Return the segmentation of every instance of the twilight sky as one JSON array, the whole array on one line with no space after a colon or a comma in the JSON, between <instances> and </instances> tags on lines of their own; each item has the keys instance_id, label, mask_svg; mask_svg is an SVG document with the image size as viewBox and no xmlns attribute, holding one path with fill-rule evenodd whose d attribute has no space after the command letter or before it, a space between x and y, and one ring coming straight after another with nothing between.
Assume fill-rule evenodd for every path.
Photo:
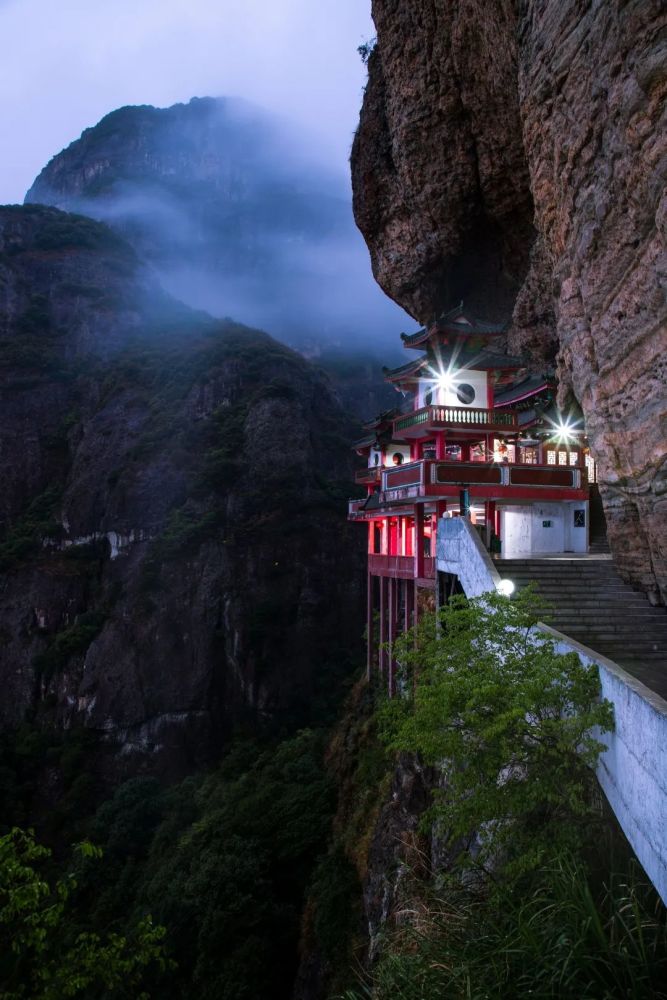
<instances>
[{"instance_id":1,"label":"twilight sky","mask_svg":"<svg viewBox=\"0 0 667 1000\"><path fill-rule=\"evenodd\" d=\"M345 171L366 73L355 48L374 34L370 13L370 0L0 0L0 37L2 44L0 79L0 203L20 202L42 165L110 110L126 104L168 105L197 96L240 96L293 119L311 134L319 152Z\"/></svg>"}]
</instances>

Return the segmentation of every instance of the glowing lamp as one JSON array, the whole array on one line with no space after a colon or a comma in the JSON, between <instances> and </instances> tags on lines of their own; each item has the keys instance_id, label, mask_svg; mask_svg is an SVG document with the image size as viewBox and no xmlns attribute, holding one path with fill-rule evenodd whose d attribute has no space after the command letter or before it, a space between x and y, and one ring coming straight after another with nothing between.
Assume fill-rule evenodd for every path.
<instances>
[{"instance_id":1,"label":"glowing lamp","mask_svg":"<svg viewBox=\"0 0 667 1000\"><path fill-rule=\"evenodd\" d=\"M454 386L454 380L450 372L444 372L439 374L436 380L437 387L442 390L447 392L452 390Z\"/></svg>"},{"instance_id":2,"label":"glowing lamp","mask_svg":"<svg viewBox=\"0 0 667 1000\"><path fill-rule=\"evenodd\" d=\"M575 435L573 427L568 423L559 422L557 426L557 434L560 440L565 441L571 440Z\"/></svg>"},{"instance_id":3,"label":"glowing lamp","mask_svg":"<svg viewBox=\"0 0 667 1000\"><path fill-rule=\"evenodd\" d=\"M506 578L499 581L497 588L498 592L507 597L511 596L515 589L515 584L509 579Z\"/></svg>"}]
</instances>

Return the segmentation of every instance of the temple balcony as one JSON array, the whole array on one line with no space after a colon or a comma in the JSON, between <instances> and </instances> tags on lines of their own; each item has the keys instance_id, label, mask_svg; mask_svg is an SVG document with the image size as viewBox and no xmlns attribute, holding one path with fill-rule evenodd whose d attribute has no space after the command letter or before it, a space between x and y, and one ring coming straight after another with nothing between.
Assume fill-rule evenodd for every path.
<instances>
[{"instance_id":1,"label":"temple balcony","mask_svg":"<svg viewBox=\"0 0 667 1000\"><path fill-rule=\"evenodd\" d=\"M458 496L460 488L471 488L474 496L480 499L497 500L549 500L571 500L586 499L588 492L586 469L580 466L567 466L424 460L382 470L380 488L366 507L368 499L350 501L348 516L350 520L367 520L378 513L379 508L407 502Z\"/></svg>"},{"instance_id":2,"label":"temple balcony","mask_svg":"<svg viewBox=\"0 0 667 1000\"><path fill-rule=\"evenodd\" d=\"M516 411L482 408L445 406L441 405L430 405L397 418L393 421L393 435L398 438L415 438L426 437L438 430L463 430L512 432L518 430L518 419Z\"/></svg>"},{"instance_id":3,"label":"temple balcony","mask_svg":"<svg viewBox=\"0 0 667 1000\"><path fill-rule=\"evenodd\" d=\"M437 495L441 486L538 487L553 489L580 489L586 486L585 468L571 466L474 462L421 460L394 468L382 469L381 486L382 492L415 487L421 491L419 495Z\"/></svg>"}]
</instances>

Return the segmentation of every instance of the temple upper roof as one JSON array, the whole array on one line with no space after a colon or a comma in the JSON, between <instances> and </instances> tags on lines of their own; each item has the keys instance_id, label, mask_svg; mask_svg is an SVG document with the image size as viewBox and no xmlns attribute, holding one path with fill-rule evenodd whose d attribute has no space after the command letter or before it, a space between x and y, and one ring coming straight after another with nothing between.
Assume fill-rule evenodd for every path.
<instances>
[{"instance_id":1,"label":"temple upper roof","mask_svg":"<svg viewBox=\"0 0 667 1000\"><path fill-rule=\"evenodd\" d=\"M466 344L440 345L431 353L422 355L418 358L394 369L382 368L387 381L400 382L427 376L429 374L428 369L433 369L449 367L459 370L520 370L525 368L525 361L521 357L504 354L484 348L477 350Z\"/></svg>"},{"instance_id":2,"label":"temple upper roof","mask_svg":"<svg viewBox=\"0 0 667 1000\"><path fill-rule=\"evenodd\" d=\"M438 317L431 325L424 328L411 335L401 333L401 338L406 348L417 348L434 337L454 337L458 339L474 337L495 337L507 331L508 324L489 323L478 318L465 308L462 301L459 305Z\"/></svg>"}]
</instances>

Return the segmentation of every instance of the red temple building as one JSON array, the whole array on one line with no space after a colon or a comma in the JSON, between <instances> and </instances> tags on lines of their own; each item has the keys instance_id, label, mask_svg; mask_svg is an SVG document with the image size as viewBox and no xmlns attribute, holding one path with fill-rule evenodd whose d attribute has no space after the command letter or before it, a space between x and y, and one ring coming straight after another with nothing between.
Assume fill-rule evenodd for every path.
<instances>
[{"instance_id":1,"label":"red temple building","mask_svg":"<svg viewBox=\"0 0 667 1000\"><path fill-rule=\"evenodd\" d=\"M411 336L401 335L406 349L420 353L408 363L384 374L402 396L402 402L367 425L368 435L354 445L357 452L366 458L366 468L357 471L356 482L367 487L367 497L349 503L349 520L366 522L368 535L368 670L378 657L382 674L390 661L394 635L413 626L420 610L442 598L444 582L437 568L436 541L440 519L463 516L471 519L488 551L508 560L568 552L587 553L589 480L596 476L581 422L558 414L554 403L555 385L552 379L528 373L524 359L504 354L505 327L478 321L462 305ZM386 670L392 688L394 671Z\"/></svg>"}]
</instances>

